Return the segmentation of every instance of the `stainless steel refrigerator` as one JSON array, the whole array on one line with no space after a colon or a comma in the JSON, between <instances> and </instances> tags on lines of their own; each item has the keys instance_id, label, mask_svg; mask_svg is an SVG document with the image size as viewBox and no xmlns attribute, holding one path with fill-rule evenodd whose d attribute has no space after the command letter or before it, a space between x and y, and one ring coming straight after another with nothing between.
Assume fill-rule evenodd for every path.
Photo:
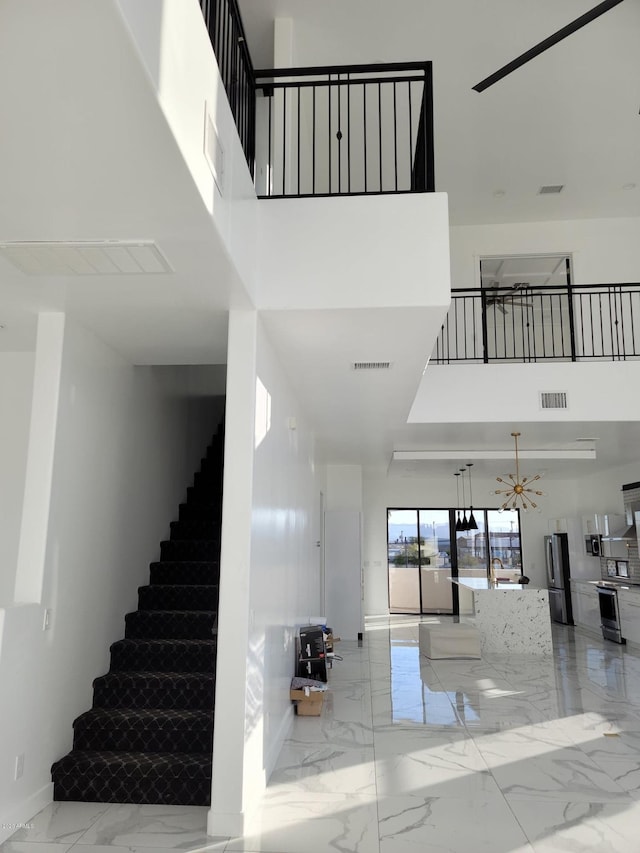
<instances>
[{"instance_id":1,"label":"stainless steel refrigerator","mask_svg":"<svg viewBox=\"0 0 640 853\"><path fill-rule=\"evenodd\" d=\"M563 624L574 625L573 619L570 589L570 569L568 539L567 533L556 533L545 537L545 555L551 620Z\"/></svg>"}]
</instances>

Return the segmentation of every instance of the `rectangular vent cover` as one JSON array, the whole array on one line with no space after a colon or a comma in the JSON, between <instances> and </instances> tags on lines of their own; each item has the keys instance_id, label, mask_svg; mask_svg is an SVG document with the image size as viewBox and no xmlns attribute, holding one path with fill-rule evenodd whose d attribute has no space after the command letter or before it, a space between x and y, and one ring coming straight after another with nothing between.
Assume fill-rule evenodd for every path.
<instances>
[{"instance_id":1,"label":"rectangular vent cover","mask_svg":"<svg viewBox=\"0 0 640 853\"><path fill-rule=\"evenodd\" d=\"M558 194L562 192L564 185L546 185L540 187L538 194Z\"/></svg>"},{"instance_id":2,"label":"rectangular vent cover","mask_svg":"<svg viewBox=\"0 0 640 853\"><path fill-rule=\"evenodd\" d=\"M382 370L389 369L392 363L388 361L372 361L370 362L353 362L353 370Z\"/></svg>"},{"instance_id":3,"label":"rectangular vent cover","mask_svg":"<svg viewBox=\"0 0 640 853\"><path fill-rule=\"evenodd\" d=\"M0 243L0 256L27 275L72 276L93 275L142 275L165 274L173 271L165 256L153 241L97 241L93 242L28 242Z\"/></svg>"},{"instance_id":4,"label":"rectangular vent cover","mask_svg":"<svg viewBox=\"0 0 640 853\"><path fill-rule=\"evenodd\" d=\"M567 400L567 392L540 392L540 403L542 409L568 409Z\"/></svg>"}]
</instances>

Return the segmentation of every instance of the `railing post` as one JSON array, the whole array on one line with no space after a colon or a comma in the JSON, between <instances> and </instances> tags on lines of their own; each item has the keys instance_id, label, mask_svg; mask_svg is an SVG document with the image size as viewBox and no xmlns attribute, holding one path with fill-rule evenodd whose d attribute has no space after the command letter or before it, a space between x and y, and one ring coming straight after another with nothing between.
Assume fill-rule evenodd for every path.
<instances>
[{"instance_id":1,"label":"railing post","mask_svg":"<svg viewBox=\"0 0 640 853\"><path fill-rule=\"evenodd\" d=\"M484 364L489 363L488 348L488 339L487 316L487 295L485 289L481 287L482 324L483 357Z\"/></svg>"},{"instance_id":2,"label":"railing post","mask_svg":"<svg viewBox=\"0 0 640 853\"><path fill-rule=\"evenodd\" d=\"M566 285L567 289L570 336L571 360L573 362L577 361L577 357L575 337L575 323L573 297L573 288L570 282Z\"/></svg>"},{"instance_id":3,"label":"railing post","mask_svg":"<svg viewBox=\"0 0 640 853\"><path fill-rule=\"evenodd\" d=\"M425 116L424 129L425 127L425 137L424 141L425 147L426 190L430 193L435 191L434 139L433 93L432 66L432 62L426 62L425 67L424 100Z\"/></svg>"}]
</instances>

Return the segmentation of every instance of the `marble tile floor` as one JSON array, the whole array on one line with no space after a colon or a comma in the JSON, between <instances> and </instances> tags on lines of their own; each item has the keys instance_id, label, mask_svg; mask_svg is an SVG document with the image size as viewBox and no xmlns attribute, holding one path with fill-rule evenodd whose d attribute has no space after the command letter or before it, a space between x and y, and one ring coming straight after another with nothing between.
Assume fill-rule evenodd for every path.
<instances>
[{"instance_id":1,"label":"marble tile floor","mask_svg":"<svg viewBox=\"0 0 640 853\"><path fill-rule=\"evenodd\" d=\"M423 853L544 853L590 851L601 853L640 853L640 654L562 626L554 626L554 656L548 659L485 655L482 660L428 660L419 656L417 616L368 619L364 644L342 643L339 650L345 661L335 663L322 718L297 717L249 833L241 839L215 839L206 836L206 808L61 803L47 807L0 848L5 853L145 853L178 850L194 853Z\"/></svg>"}]
</instances>

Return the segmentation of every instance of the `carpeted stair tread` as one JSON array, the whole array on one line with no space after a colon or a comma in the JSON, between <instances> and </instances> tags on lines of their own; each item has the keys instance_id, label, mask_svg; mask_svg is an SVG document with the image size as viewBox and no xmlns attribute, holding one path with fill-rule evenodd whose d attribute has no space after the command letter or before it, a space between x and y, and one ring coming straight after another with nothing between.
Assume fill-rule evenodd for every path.
<instances>
[{"instance_id":1,"label":"carpeted stair tread","mask_svg":"<svg viewBox=\"0 0 640 853\"><path fill-rule=\"evenodd\" d=\"M52 772L54 783L54 801L106 802L148 804L210 805L211 767L211 755L207 753L158 753L74 750L53 765Z\"/></svg>"},{"instance_id":2,"label":"carpeted stair tread","mask_svg":"<svg viewBox=\"0 0 640 853\"><path fill-rule=\"evenodd\" d=\"M185 584L161 585L156 584L138 588L138 610L153 610L212 611L217 609L218 599L218 584Z\"/></svg>"},{"instance_id":3,"label":"carpeted stair tread","mask_svg":"<svg viewBox=\"0 0 640 853\"><path fill-rule=\"evenodd\" d=\"M216 640L200 639L196 640L180 639L124 639L111 644L111 672L142 670L172 672L215 672L215 662Z\"/></svg>"},{"instance_id":4,"label":"carpeted stair tread","mask_svg":"<svg viewBox=\"0 0 640 853\"><path fill-rule=\"evenodd\" d=\"M74 721L74 749L103 751L204 753L212 750L213 728L213 715L211 711L176 710L172 709L93 709L84 713Z\"/></svg>"},{"instance_id":5,"label":"carpeted stair tread","mask_svg":"<svg viewBox=\"0 0 640 853\"><path fill-rule=\"evenodd\" d=\"M139 610L125 615L125 637L129 639L142 639L146 638L163 639L210 639L214 634L217 628L217 613L212 611L196 610Z\"/></svg>"},{"instance_id":6,"label":"carpeted stair tread","mask_svg":"<svg viewBox=\"0 0 640 853\"><path fill-rule=\"evenodd\" d=\"M219 539L212 539L210 540L165 540L161 542L161 552L160 550L161 561L214 561L218 559L220 554L220 543Z\"/></svg>"},{"instance_id":7,"label":"carpeted stair tread","mask_svg":"<svg viewBox=\"0 0 640 853\"><path fill-rule=\"evenodd\" d=\"M219 580L219 560L204 560L165 560L157 562L150 563L150 585L188 585L193 584L198 585L217 584Z\"/></svg>"},{"instance_id":8,"label":"carpeted stair tread","mask_svg":"<svg viewBox=\"0 0 640 853\"><path fill-rule=\"evenodd\" d=\"M220 493L222 492L223 475L221 470L211 470L207 469L204 471L199 471L195 473L193 481L194 488L197 492L201 491L208 494L216 491Z\"/></svg>"},{"instance_id":9,"label":"carpeted stair tread","mask_svg":"<svg viewBox=\"0 0 640 853\"><path fill-rule=\"evenodd\" d=\"M222 500L222 483L214 488L209 484L204 487L189 486L187 489L187 502L189 505L196 504L207 504L214 505Z\"/></svg>"},{"instance_id":10,"label":"carpeted stair tread","mask_svg":"<svg viewBox=\"0 0 640 853\"><path fill-rule=\"evenodd\" d=\"M125 671L108 673L95 679L93 683L94 695L93 704L94 708L159 708L205 710L211 711L214 707L215 693L215 674L207 672L174 672Z\"/></svg>"},{"instance_id":11,"label":"carpeted stair tread","mask_svg":"<svg viewBox=\"0 0 640 853\"><path fill-rule=\"evenodd\" d=\"M183 503L179 505L178 521L214 521L218 526L218 531L220 525L222 510L221 500L212 502L201 502Z\"/></svg>"},{"instance_id":12,"label":"carpeted stair tread","mask_svg":"<svg viewBox=\"0 0 640 853\"><path fill-rule=\"evenodd\" d=\"M193 539L216 540L220 540L220 520L212 519L193 519L186 521L173 521L170 525L170 538L173 540L188 540Z\"/></svg>"}]
</instances>

